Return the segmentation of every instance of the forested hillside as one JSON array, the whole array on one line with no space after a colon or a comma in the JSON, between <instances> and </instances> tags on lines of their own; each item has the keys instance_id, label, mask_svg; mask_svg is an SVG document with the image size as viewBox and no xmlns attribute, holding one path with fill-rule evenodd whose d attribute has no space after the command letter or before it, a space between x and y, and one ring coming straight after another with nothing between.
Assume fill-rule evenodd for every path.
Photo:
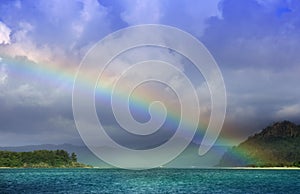
<instances>
[{"instance_id":1,"label":"forested hillside","mask_svg":"<svg viewBox=\"0 0 300 194\"><path fill-rule=\"evenodd\" d=\"M296 166L300 167L300 127L293 123L288 121L284 121L276 123L271 126L265 128L261 132L250 137L239 145L232 148L227 151L222 158L218 166L248 166L271 167L276 166L280 167L285 166Z\"/></svg>"},{"instance_id":2,"label":"forested hillside","mask_svg":"<svg viewBox=\"0 0 300 194\"><path fill-rule=\"evenodd\" d=\"M70 156L68 152L67 152L63 150L57 150L53 151L49 150L36 150L38 151L26 152L18 152L4 151L0 151L0 167L13 167L36 168L65 168L82 167L86 167L88 166L77 162L77 157L75 153L72 153Z\"/></svg>"}]
</instances>

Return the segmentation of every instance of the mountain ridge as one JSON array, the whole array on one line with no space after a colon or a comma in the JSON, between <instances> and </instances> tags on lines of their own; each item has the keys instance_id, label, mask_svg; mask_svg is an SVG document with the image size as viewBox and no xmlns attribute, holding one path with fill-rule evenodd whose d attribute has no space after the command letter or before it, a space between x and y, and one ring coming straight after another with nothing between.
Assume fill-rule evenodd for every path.
<instances>
[{"instance_id":1,"label":"mountain ridge","mask_svg":"<svg viewBox=\"0 0 300 194\"><path fill-rule=\"evenodd\" d=\"M285 121L273 123L274 124L265 128L260 132L253 135L248 138L243 142L238 145L233 147L226 152L225 153L217 166L228 167L246 166L261 167L269 167L296 166L300 166L300 125L285 120Z\"/></svg>"}]
</instances>

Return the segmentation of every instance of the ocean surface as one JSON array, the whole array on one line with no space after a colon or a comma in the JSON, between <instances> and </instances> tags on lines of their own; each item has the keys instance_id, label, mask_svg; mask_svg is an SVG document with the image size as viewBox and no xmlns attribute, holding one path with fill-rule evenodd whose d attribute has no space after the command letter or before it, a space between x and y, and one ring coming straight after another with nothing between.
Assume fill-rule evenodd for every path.
<instances>
[{"instance_id":1,"label":"ocean surface","mask_svg":"<svg viewBox=\"0 0 300 194\"><path fill-rule=\"evenodd\" d=\"M253 169L249 170L227 169L157 169L137 171L114 169L0 169L0 193L96 193L300 193L300 170L269 170Z\"/></svg>"}]
</instances>

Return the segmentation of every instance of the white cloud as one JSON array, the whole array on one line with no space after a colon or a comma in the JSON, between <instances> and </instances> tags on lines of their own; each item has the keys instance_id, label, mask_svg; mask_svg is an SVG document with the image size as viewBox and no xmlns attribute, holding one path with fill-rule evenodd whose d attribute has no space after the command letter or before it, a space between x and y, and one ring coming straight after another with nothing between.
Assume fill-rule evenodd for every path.
<instances>
[{"instance_id":1,"label":"white cloud","mask_svg":"<svg viewBox=\"0 0 300 194\"><path fill-rule=\"evenodd\" d=\"M75 51L78 52L81 58L80 51L83 47L89 46L92 41L93 44L101 39L105 35L110 31L110 20L108 17L108 10L97 1L95 0L87 0L82 2L82 8L76 18L73 18L71 22L71 26L73 38L72 44L70 47L71 49L76 48L74 49L80 49Z\"/></svg>"},{"instance_id":2,"label":"white cloud","mask_svg":"<svg viewBox=\"0 0 300 194\"><path fill-rule=\"evenodd\" d=\"M86 46L99 40L110 31L110 21L107 8L103 6L96 0L85 0L72 1L68 0L64 1L55 0L51 1L39 1L26 4L16 1L11 12L13 12L10 17L10 26L13 26L13 32L7 29L6 25L0 22L0 44L11 44L5 47L0 47L0 53L10 57L21 56L26 56L26 58L37 63L43 63L58 64L62 66L71 66L78 65L83 54L81 52ZM33 18L27 14L27 6L36 6L36 10L31 13L36 16ZM23 18L18 18L21 14ZM19 14L13 14L17 11Z\"/></svg>"},{"instance_id":3,"label":"white cloud","mask_svg":"<svg viewBox=\"0 0 300 194\"><path fill-rule=\"evenodd\" d=\"M5 46L0 46L0 55L3 56L3 62L7 59L15 59L21 63L33 62L37 68L33 67L30 71L31 75L28 77L26 67L14 69L9 63L5 66L0 64L0 86L2 85L0 93L0 100L13 107L18 106L38 106L42 107L60 103L60 99L70 98L71 89L70 82L65 82L62 80L65 73L74 75L80 62L80 58L87 49L81 49L84 47L95 39L96 39L110 29L109 21L106 16L107 16L106 8L100 5L96 0L83 1L68 1L64 2L58 1L54 1L46 2L42 1L35 3L39 12L38 16L29 20L24 13L24 18L17 18L12 25L14 30L7 30L6 25L0 22L0 44L5 42ZM56 72L58 76L43 77L49 69ZM15 6L22 12L25 11L27 4L20 4ZM6 39L3 35L4 28L8 34ZM76 29L76 25L81 26L82 30L79 28Z\"/></svg>"},{"instance_id":4,"label":"white cloud","mask_svg":"<svg viewBox=\"0 0 300 194\"><path fill-rule=\"evenodd\" d=\"M7 73L6 66L5 68L6 65L1 63L3 59L0 57L0 85L3 85L6 81L8 76Z\"/></svg>"},{"instance_id":5,"label":"white cloud","mask_svg":"<svg viewBox=\"0 0 300 194\"><path fill-rule=\"evenodd\" d=\"M37 62L40 62L40 59L44 59L50 57L44 52L41 51L44 49L38 48L36 46L34 42L29 38L28 33L30 33L34 28L30 23L24 22L20 22L18 25L19 29L12 35L13 41L9 46L4 47L0 47L0 53L9 56L13 57L18 56L25 56L30 60Z\"/></svg>"},{"instance_id":6,"label":"white cloud","mask_svg":"<svg viewBox=\"0 0 300 194\"><path fill-rule=\"evenodd\" d=\"M5 83L7 79L8 75L7 74L6 68L4 64L3 63L0 67L0 85ZM0 57L0 62L1 64L1 60L2 60Z\"/></svg>"},{"instance_id":7,"label":"white cloud","mask_svg":"<svg viewBox=\"0 0 300 194\"><path fill-rule=\"evenodd\" d=\"M0 22L0 45L3 44L10 44L10 37L11 29L4 24L5 23Z\"/></svg>"},{"instance_id":8,"label":"white cloud","mask_svg":"<svg viewBox=\"0 0 300 194\"><path fill-rule=\"evenodd\" d=\"M160 20L162 16L161 7L161 1L156 0L148 1L141 0L137 0L135 1L129 1L125 2L126 6L126 10L122 13L121 14L121 18L130 25L133 25L147 23L158 23Z\"/></svg>"},{"instance_id":9,"label":"white cloud","mask_svg":"<svg viewBox=\"0 0 300 194\"><path fill-rule=\"evenodd\" d=\"M289 105L281 107L281 109L277 111L275 115L277 115L275 116L282 119L286 118L293 117L299 117L300 113L300 104L292 104L294 105Z\"/></svg>"},{"instance_id":10,"label":"white cloud","mask_svg":"<svg viewBox=\"0 0 300 194\"><path fill-rule=\"evenodd\" d=\"M188 3L184 1L179 1L167 0L163 1L155 0L150 1L144 0L126 0L122 1L124 10L121 14L121 19L130 25L147 24L152 23L156 23L174 26L187 31L197 36L202 35L203 31L206 27L206 20L211 17L215 16L221 18L221 13L218 7L220 0L200 1L195 1Z\"/></svg>"},{"instance_id":11,"label":"white cloud","mask_svg":"<svg viewBox=\"0 0 300 194\"><path fill-rule=\"evenodd\" d=\"M4 47L0 47L0 53L13 58L21 56L42 66L46 64L52 66L52 68L57 68L65 66L65 67L71 64L77 64L79 63L74 61L76 60L66 54L66 50L56 45L46 44L37 44L35 40L30 37L30 33L31 33L35 30L35 26L30 23L26 22L20 22L18 25L18 30L11 35L12 39L11 44Z\"/></svg>"}]
</instances>

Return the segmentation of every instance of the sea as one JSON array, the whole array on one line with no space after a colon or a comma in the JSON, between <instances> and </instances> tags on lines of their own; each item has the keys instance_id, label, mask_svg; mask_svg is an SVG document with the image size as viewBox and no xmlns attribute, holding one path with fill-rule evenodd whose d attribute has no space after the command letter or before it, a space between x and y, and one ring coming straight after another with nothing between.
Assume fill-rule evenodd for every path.
<instances>
[{"instance_id":1,"label":"sea","mask_svg":"<svg viewBox=\"0 0 300 194\"><path fill-rule=\"evenodd\" d=\"M161 169L141 170L103 169L0 169L0 193L82 193L300 193L300 170L273 170L269 169L265 170L259 169L169 169L159 168Z\"/></svg>"}]
</instances>

